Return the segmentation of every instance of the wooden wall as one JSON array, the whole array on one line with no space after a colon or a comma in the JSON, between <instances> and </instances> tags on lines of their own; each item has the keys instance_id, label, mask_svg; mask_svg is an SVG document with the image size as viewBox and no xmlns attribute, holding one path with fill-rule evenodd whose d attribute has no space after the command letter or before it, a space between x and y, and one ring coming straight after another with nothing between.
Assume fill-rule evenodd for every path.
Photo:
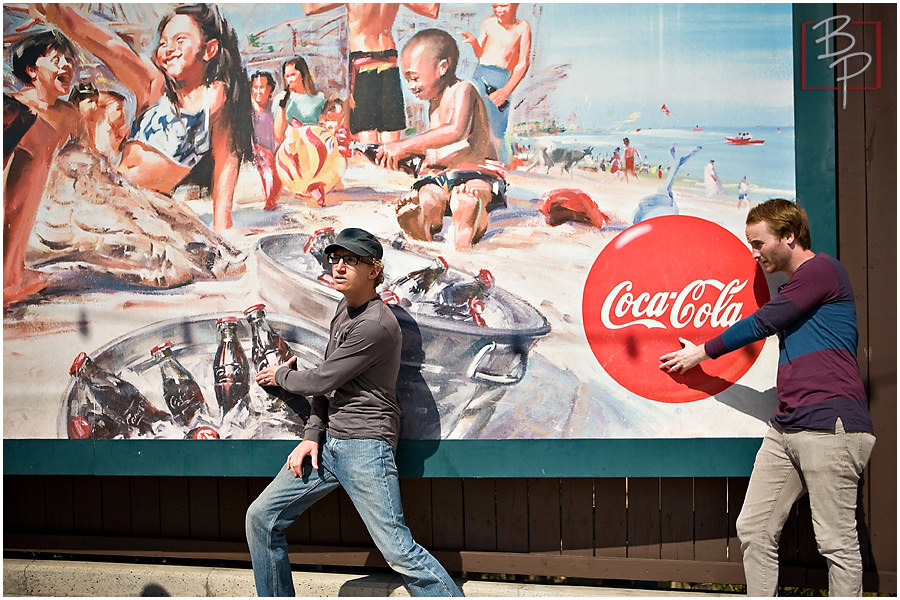
<instances>
[{"instance_id":1,"label":"wooden wall","mask_svg":"<svg viewBox=\"0 0 900 600\"><path fill-rule=\"evenodd\" d=\"M453 572L523 574L623 580L740 583L744 582L734 524L747 484L747 478L611 478L607 479L404 479L402 485L404 504L413 534ZM882 57L881 90L850 92L846 108L836 101L839 258L848 266L855 288L860 328L860 366L868 388L878 441L862 485L859 518L867 592L896 593L897 536L896 475L897 257L896 4L839 4L835 14L848 14L856 21L876 21L882 24L880 49L875 39L865 38L866 50ZM264 479L198 477L4 476L4 550L86 555L159 557L248 561L242 521L246 507L268 481ZM346 495L341 491L319 503L290 529L291 559L298 565L384 566ZM824 562L816 551L807 501L799 502L781 540L781 585L826 588ZM874 87L875 70L866 73L866 87Z\"/></svg>"},{"instance_id":2,"label":"wooden wall","mask_svg":"<svg viewBox=\"0 0 900 600\"><path fill-rule=\"evenodd\" d=\"M862 489L862 505L866 515L865 525L874 551L870 559L872 569L896 571L897 559L897 470L897 207L897 90L896 85L897 63L897 4L837 4L835 14L846 14L856 21L881 23L880 48L872 33L874 28L865 28L869 33L862 42L867 53L881 56L881 88L864 92L848 93L846 108L838 100L836 109L838 220L839 257L847 267L855 290L860 338L859 366L867 384L877 440ZM872 68L863 75L866 88L875 88L877 73Z\"/></svg>"},{"instance_id":3,"label":"wooden wall","mask_svg":"<svg viewBox=\"0 0 900 600\"><path fill-rule=\"evenodd\" d=\"M403 502L413 534L453 572L521 574L576 578L707 583L743 583L743 574L734 526L747 483L747 478L616 478L608 479L403 479ZM242 524L246 508L268 482L265 478L159 477L5 476L6 501L4 505L4 549L59 554L249 561ZM339 491L317 504L288 530L293 564L356 567L385 567L345 492ZM824 562L816 551L807 501L801 501L784 530L781 547L781 585L827 588ZM869 526L862 528L867 591L896 592L896 572L883 548L873 551ZM879 505L875 515L861 511L861 522L872 523L883 516Z\"/></svg>"}]
</instances>

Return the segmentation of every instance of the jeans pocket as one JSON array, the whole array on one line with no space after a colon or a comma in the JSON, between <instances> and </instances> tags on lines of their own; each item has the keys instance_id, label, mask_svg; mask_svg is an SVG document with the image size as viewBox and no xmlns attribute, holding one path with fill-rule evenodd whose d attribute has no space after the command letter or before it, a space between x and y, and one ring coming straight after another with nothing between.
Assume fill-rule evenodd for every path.
<instances>
[{"instance_id":1,"label":"jeans pocket","mask_svg":"<svg viewBox=\"0 0 900 600\"><path fill-rule=\"evenodd\" d=\"M857 439L856 450L854 457L855 465L859 474L861 474L868 462L874 447L876 439L874 435L866 432L859 432L855 434Z\"/></svg>"}]
</instances>

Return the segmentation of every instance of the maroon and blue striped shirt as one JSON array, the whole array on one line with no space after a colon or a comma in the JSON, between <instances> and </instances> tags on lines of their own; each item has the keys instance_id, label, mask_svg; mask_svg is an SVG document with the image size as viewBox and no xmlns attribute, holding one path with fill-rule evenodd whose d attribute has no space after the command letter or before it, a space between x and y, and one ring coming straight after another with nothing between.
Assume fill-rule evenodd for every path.
<instances>
[{"instance_id":1,"label":"maroon and blue striped shirt","mask_svg":"<svg viewBox=\"0 0 900 600\"><path fill-rule=\"evenodd\" d=\"M836 418L841 418L845 430L874 433L864 388L859 372L856 356L858 338L854 297L846 269L839 261L823 253L819 253L799 266L787 283L781 286L777 295L751 315L742 319L718 336L706 342L705 350L710 359L717 357L774 334L778 334L780 350L776 384L779 404L772 422L787 431L808 430L834 430Z\"/></svg>"}]
</instances>

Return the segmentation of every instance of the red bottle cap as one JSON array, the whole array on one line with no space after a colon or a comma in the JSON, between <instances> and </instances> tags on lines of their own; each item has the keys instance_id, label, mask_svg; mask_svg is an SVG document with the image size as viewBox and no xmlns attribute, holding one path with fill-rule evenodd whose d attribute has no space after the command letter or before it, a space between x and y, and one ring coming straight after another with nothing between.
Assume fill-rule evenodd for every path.
<instances>
[{"instance_id":1,"label":"red bottle cap","mask_svg":"<svg viewBox=\"0 0 900 600\"><path fill-rule=\"evenodd\" d=\"M494 277L490 271L486 269L481 269L479 272L478 278L483 285L488 288L493 287L495 281Z\"/></svg>"},{"instance_id":2,"label":"red bottle cap","mask_svg":"<svg viewBox=\"0 0 900 600\"><path fill-rule=\"evenodd\" d=\"M224 323L236 323L238 322L238 318L234 316L226 316L218 319L216 323L217 323L217 325Z\"/></svg>"},{"instance_id":3,"label":"red bottle cap","mask_svg":"<svg viewBox=\"0 0 900 600\"><path fill-rule=\"evenodd\" d=\"M70 375L74 375L81 366L87 361L88 357L86 353L80 352L76 357L73 362L71 366L69 371Z\"/></svg>"},{"instance_id":4,"label":"red bottle cap","mask_svg":"<svg viewBox=\"0 0 900 600\"><path fill-rule=\"evenodd\" d=\"M87 419L81 416L77 416L72 418L68 421L67 428L68 437L71 439L86 439L91 437L91 427Z\"/></svg>"},{"instance_id":5,"label":"red bottle cap","mask_svg":"<svg viewBox=\"0 0 900 600\"><path fill-rule=\"evenodd\" d=\"M261 303L260 304L256 304L249 307L242 313L246 316L249 316L250 314L259 310L264 310L266 307L266 305Z\"/></svg>"},{"instance_id":6,"label":"red bottle cap","mask_svg":"<svg viewBox=\"0 0 900 600\"><path fill-rule=\"evenodd\" d=\"M303 247L303 252L308 253L312 250L313 244L318 238L327 234L333 234L334 228L329 226L316 230L313 235L308 237Z\"/></svg>"},{"instance_id":7,"label":"red bottle cap","mask_svg":"<svg viewBox=\"0 0 900 600\"><path fill-rule=\"evenodd\" d=\"M393 305L400 305L400 299L398 295L393 291L389 289L386 289L380 292L380 297L382 301L386 304Z\"/></svg>"},{"instance_id":8,"label":"red bottle cap","mask_svg":"<svg viewBox=\"0 0 900 600\"><path fill-rule=\"evenodd\" d=\"M151 355L155 355L158 352L162 350L167 348L171 348L173 345L171 341L167 341L162 344L156 346L150 351Z\"/></svg>"}]
</instances>

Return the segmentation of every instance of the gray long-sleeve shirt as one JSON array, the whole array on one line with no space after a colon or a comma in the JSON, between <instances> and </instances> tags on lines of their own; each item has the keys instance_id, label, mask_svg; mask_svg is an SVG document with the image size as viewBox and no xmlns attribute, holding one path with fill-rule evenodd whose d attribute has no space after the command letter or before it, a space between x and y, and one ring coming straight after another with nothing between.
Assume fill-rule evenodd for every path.
<instances>
[{"instance_id":1,"label":"gray long-sleeve shirt","mask_svg":"<svg viewBox=\"0 0 900 600\"><path fill-rule=\"evenodd\" d=\"M374 298L356 309L348 308L345 300L340 301L330 327L330 336L323 363L315 369L297 371L282 367L276 373L275 382L288 392L311 397L312 411L304 432L303 439L319 442L326 425L331 436L342 439L379 439L396 446L399 434L400 408L396 398L396 386L399 370L402 341L401 330L396 318L387 306L378 298ZM333 397L324 396L334 391Z\"/></svg>"}]
</instances>

